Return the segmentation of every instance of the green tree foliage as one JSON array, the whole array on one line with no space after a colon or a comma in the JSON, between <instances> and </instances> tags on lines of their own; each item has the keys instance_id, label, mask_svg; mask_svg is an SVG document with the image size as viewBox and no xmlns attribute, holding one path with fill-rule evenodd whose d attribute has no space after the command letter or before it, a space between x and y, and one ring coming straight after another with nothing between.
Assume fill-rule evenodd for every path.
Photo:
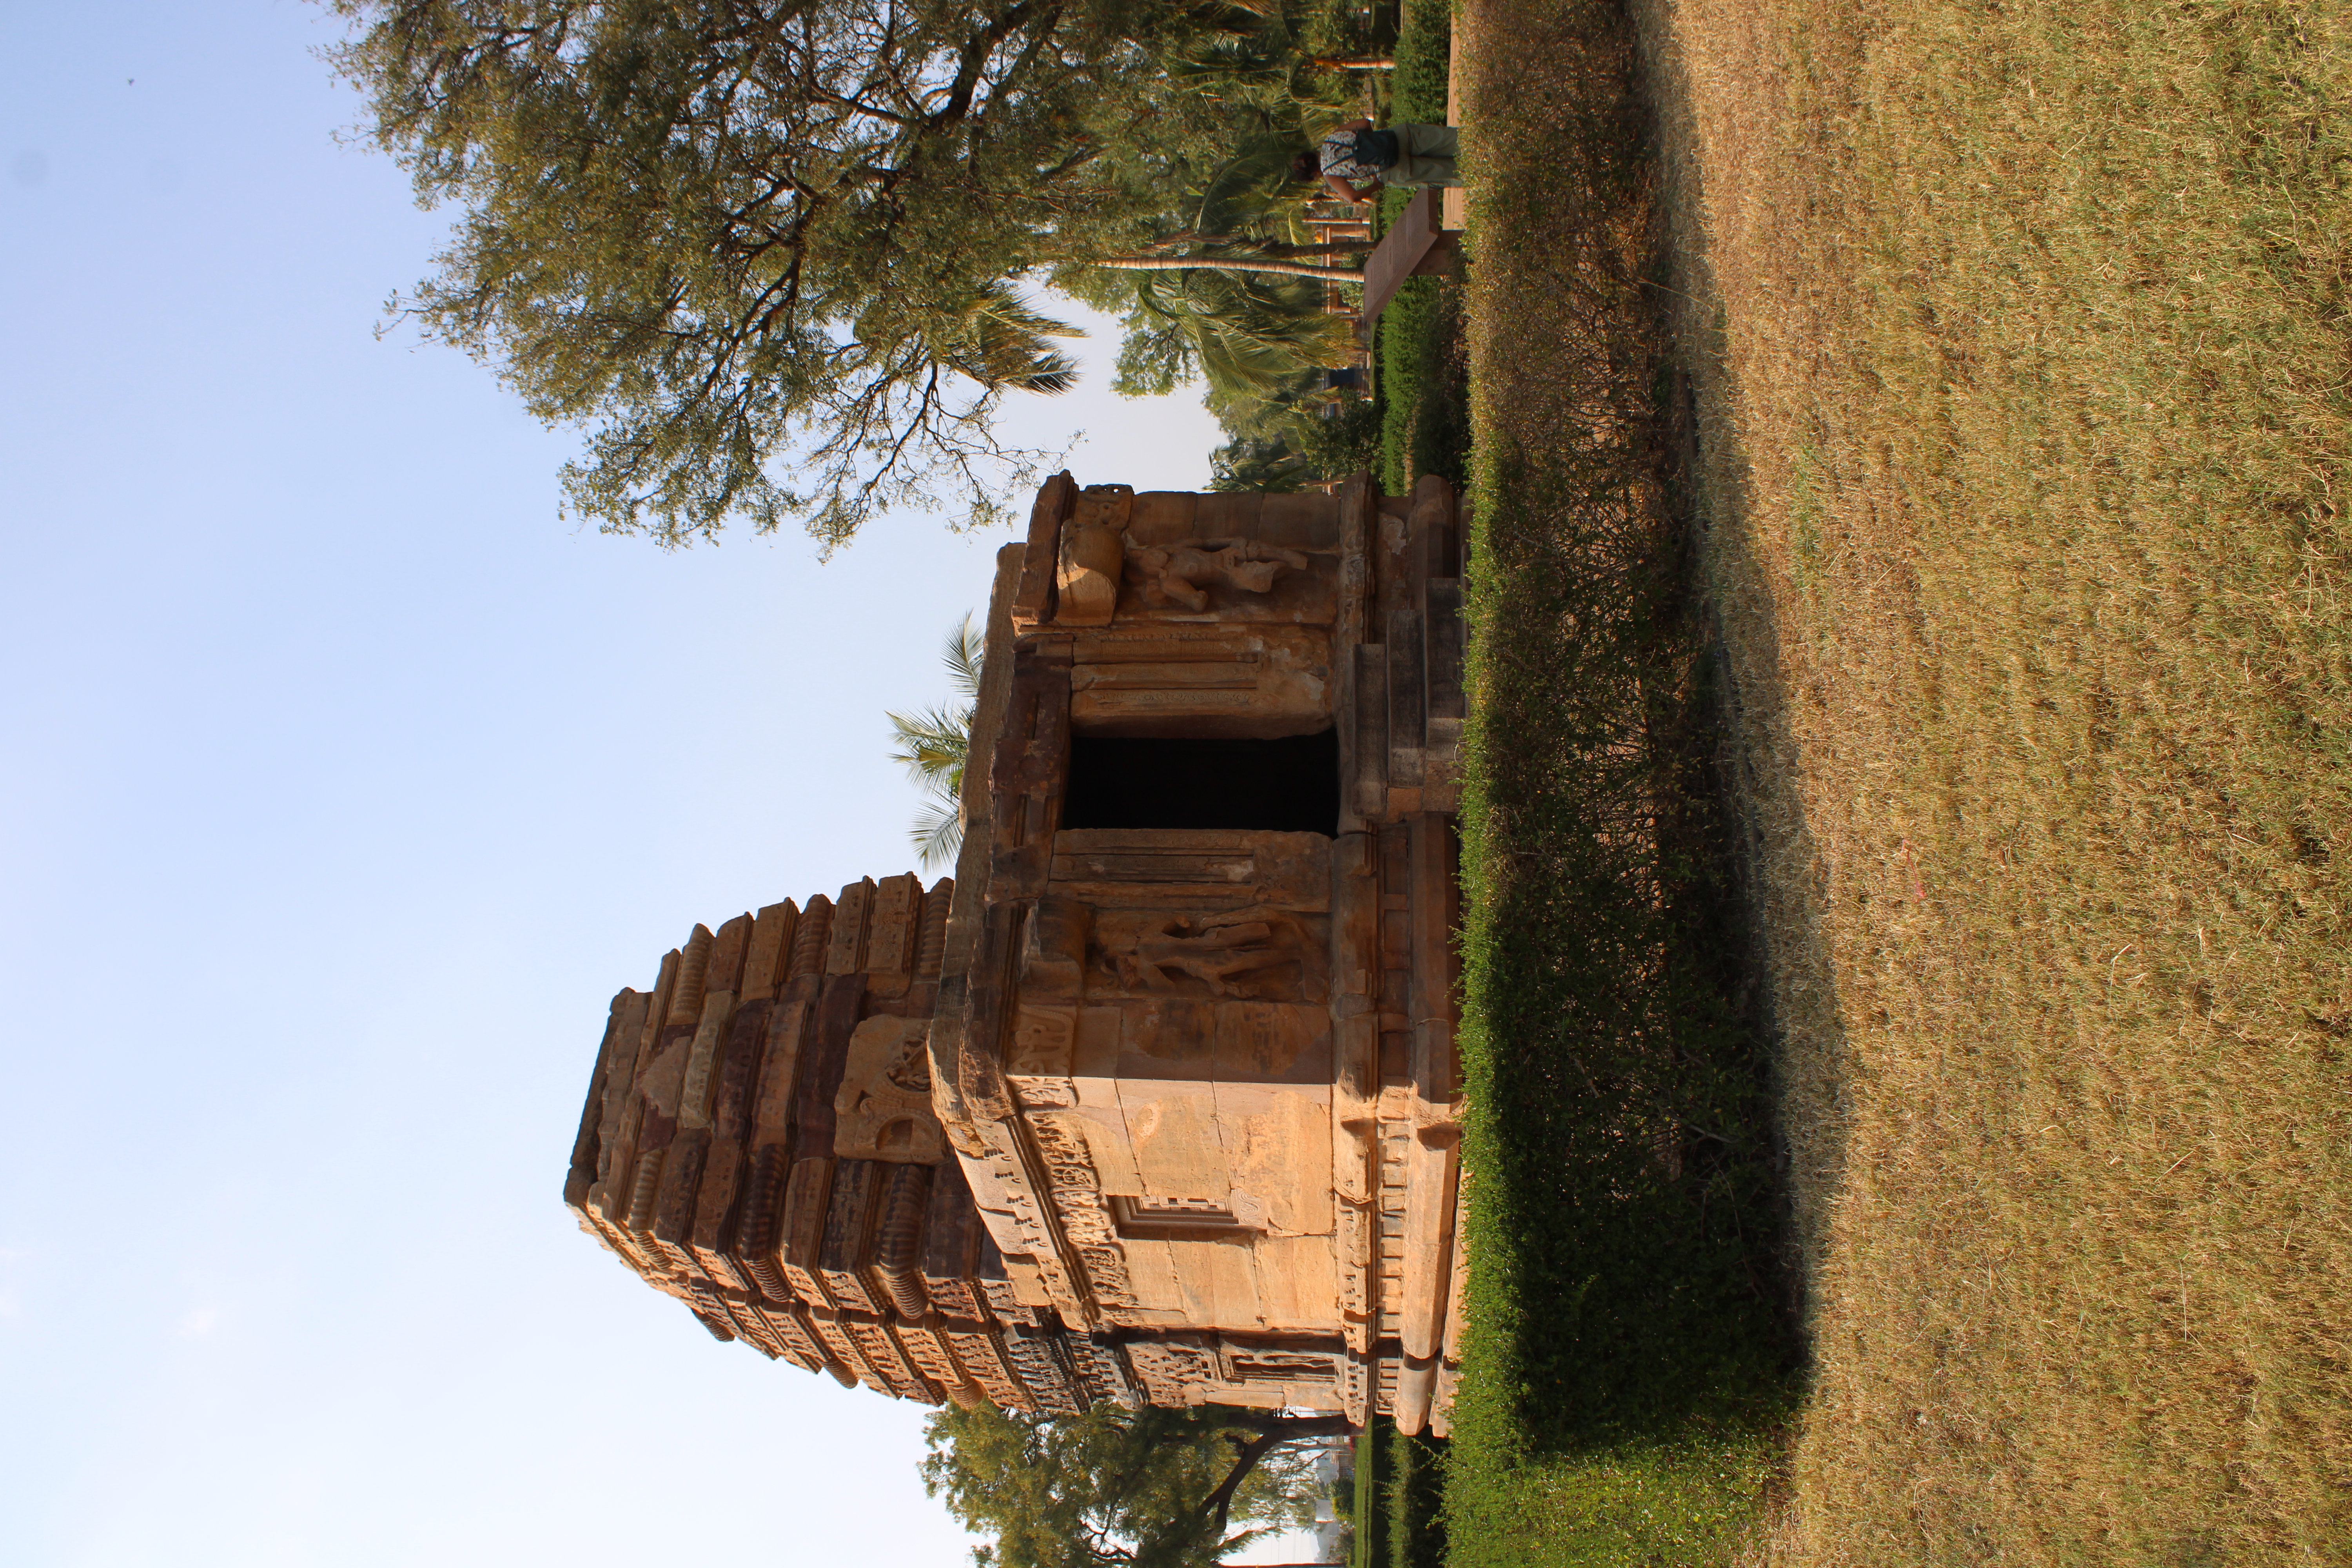
<instances>
[{"instance_id":1,"label":"green tree foliage","mask_svg":"<svg viewBox=\"0 0 2352 1568\"><path fill-rule=\"evenodd\" d=\"M991 1405L939 1411L926 1423L929 1451L920 1468L925 1485L969 1530L992 1539L974 1552L981 1568L1208 1568L1256 1538L1311 1522L1315 1487L1306 1456L1293 1447L1302 1439L1344 1433L1343 1418L1301 1418L1219 1407L1132 1410L1103 1404L1080 1415L1055 1417L1003 1412Z\"/></svg>"},{"instance_id":2,"label":"green tree foliage","mask_svg":"<svg viewBox=\"0 0 2352 1568\"><path fill-rule=\"evenodd\" d=\"M1304 369L1345 363L1353 349L1347 321L1322 311L1323 285L1313 280L1197 266L1181 271L1142 274L1134 287L1138 310L1119 358L1114 389L1128 396L1164 393L1196 370L1214 387L1269 398Z\"/></svg>"},{"instance_id":3,"label":"green tree foliage","mask_svg":"<svg viewBox=\"0 0 2352 1568\"><path fill-rule=\"evenodd\" d=\"M1318 277L1280 274L1268 267L1349 268L1350 259L1306 244L1299 191L1286 166L1304 138L1299 114L1306 106L1293 101L1286 118L1259 109L1240 148L1213 167L1157 225L1150 245L1138 253L1065 279L1067 289L1108 310L1122 313L1125 334L1113 390L1129 396L1162 395L1198 374L1218 392L1267 399L1306 371L1346 363L1354 347L1348 323L1323 311L1324 283Z\"/></svg>"},{"instance_id":4,"label":"green tree foliage","mask_svg":"<svg viewBox=\"0 0 2352 1568\"><path fill-rule=\"evenodd\" d=\"M355 27L332 59L371 100L370 136L410 170L420 202L459 209L436 273L393 304L394 315L497 367L540 418L588 426L586 455L564 472L569 506L603 527L688 542L740 516L764 531L795 520L830 546L881 509L966 495L979 521L1047 455L1006 448L990 421L1005 392L1062 390L1073 368L1053 343L1072 332L1026 301L1020 281L1150 242L1172 200L1275 87L1256 65L1238 77L1239 104L1206 89L1216 40L1258 35L1273 0L985 0L956 5L893 0L329 0Z\"/></svg>"},{"instance_id":5,"label":"green tree foliage","mask_svg":"<svg viewBox=\"0 0 2352 1568\"><path fill-rule=\"evenodd\" d=\"M1216 491L1259 493L1286 493L1302 490L1324 477L1279 434L1269 438L1245 436L1236 437L1211 454L1212 478L1208 488Z\"/></svg>"},{"instance_id":6,"label":"green tree foliage","mask_svg":"<svg viewBox=\"0 0 2352 1568\"><path fill-rule=\"evenodd\" d=\"M1328 412L1295 402L1286 395L1265 405L1272 416L1253 420L1247 429L1211 454L1212 489L1234 491L1290 491L1370 468L1381 458L1381 416L1379 405L1368 398L1348 395Z\"/></svg>"},{"instance_id":7,"label":"green tree foliage","mask_svg":"<svg viewBox=\"0 0 2352 1568\"><path fill-rule=\"evenodd\" d=\"M961 847L964 826L961 795L982 670L984 635L969 616L949 632L941 655L956 696L949 702L910 714L887 712L896 747L889 759L905 766L926 798L909 836L924 867L952 861Z\"/></svg>"}]
</instances>

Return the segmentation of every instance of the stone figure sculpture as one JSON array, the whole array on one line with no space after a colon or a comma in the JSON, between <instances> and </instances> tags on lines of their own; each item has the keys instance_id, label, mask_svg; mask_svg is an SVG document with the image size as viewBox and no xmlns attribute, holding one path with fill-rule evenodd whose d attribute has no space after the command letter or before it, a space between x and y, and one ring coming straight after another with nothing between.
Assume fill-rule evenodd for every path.
<instances>
[{"instance_id":1,"label":"stone figure sculpture","mask_svg":"<svg viewBox=\"0 0 2352 1568\"><path fill-rule=\"evenodd\" d=\"M1236 981L1238 976L1254 975L1297 962L1296 944L1281 939L1294 934L1279 918L1260 910L1244 910L1203 916L1156 913L1103 918L1101 941L1109 964L1124 986L1150 993L1181 990L1178 975L1189 976L1202 983L1217 996L1248 1000L1261 994L1261 985Z\"/></svg>"},{"instance_id":2,"label":"stone figure sculpture","mask_svg":"<svg viewBox=\"0 0 2352 1568\"><path fill-rule=\"evenodd\" d=\"M1158 608L1176 605L1194 613L1206 612L1211 600L1205 585L1221 583L1241 592L1257 595L1269 593L1284 569L1306 570L1311 563L1304 552L1248 540L1209 540L1171 546L1139 545L1129 540L1129 557L1141 575L1146 601Z\"/></svg>"}]
</instances>

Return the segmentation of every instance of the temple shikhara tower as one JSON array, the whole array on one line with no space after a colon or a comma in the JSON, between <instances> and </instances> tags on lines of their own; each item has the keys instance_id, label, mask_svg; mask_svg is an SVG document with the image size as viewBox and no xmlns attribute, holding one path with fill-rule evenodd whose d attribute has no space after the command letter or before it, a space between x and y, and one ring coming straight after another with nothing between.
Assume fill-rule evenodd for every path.
<instances>
[{"instance_id":1,"label":"temple shikhara tower","mask_svg":"<svg viewBox=\"0 0 2352 1568\"><path fill-rule=\"evenodd\" d=\"M967 838L952 880L897 876L696 928L652 984L614 997L564 1192L586 1229L721 1338L900 1397L1066 1411L1103 1399L1391 1413L1406 1431L1447 1424L1461 1293L1454 956L1456 748L1463 717L1460 533L1451 489L1427 479L1408 502L1353 480L1334 495L1143 494L1056 476L1039 491L1026 541L1001 552L964 803Z\"/></svg>"}]
</instances>

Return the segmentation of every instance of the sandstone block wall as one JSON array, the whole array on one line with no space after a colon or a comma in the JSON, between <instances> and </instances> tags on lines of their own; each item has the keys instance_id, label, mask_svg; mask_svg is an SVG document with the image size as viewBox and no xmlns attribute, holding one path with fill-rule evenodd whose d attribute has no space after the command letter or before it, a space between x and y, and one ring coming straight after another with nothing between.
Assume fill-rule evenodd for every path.
<instances>
[{"instance_id":1,"label":"sandstone block wall","mask_svg":"<svg viewBox=\"0 0 2352 1568\"><path fill-rule=\"evenodd\" d=\"M702 929L664 962L653 990L615 998L565 1193L591 1232L719 1335L897 1396L1067 1411L1103 1399L1391 1413L1407 1431L1446 1426L1460 1330L1459 1083L1454 1043L1456 750L1463 716L1459 527L1441 481L1390 500L1359 479L1330 497L1144 494L1055 477L1039 491L1026 541L1002 552L963 807L970 831L952 882L872 881Z\"/></svg>"},{"instance_id":2,"label":"sandstone block wall","mask_svg":"<svg viewBox=\"0 0 2352 1568\"><path fill-rule=\"evenodd\" d=\"M625 989L614 996L564 1191L585 1229L649 1284L678 1300L714 1336L898 1397L1069 1412L1097 1398L1134 1398L1132 1374L1116 1348L1072 1345L1068 1331L1022 1303L930 1109L925 1036L940 975L952 883L901 876L763 909L694 933L663 960L651 991Z\"/></svg>"}]
</instances>

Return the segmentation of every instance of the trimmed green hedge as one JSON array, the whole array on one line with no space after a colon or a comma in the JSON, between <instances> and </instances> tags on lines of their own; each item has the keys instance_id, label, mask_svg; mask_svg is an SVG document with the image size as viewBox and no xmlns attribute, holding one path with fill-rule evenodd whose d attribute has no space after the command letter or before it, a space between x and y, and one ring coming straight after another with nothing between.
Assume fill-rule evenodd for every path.
<instances>
[{"instance_id":1,"label":"trimmed green hedge","mask_svg":"<svg viewBox=\"0 0 2352 1568\"><path fill-rule=\"evenodd\" d=\"M1408 493L1418 472L1441 471L1460 483L1466 481L1466 421L1460 406L1460 386L1446 363L1446 351L1458 336L1458 306L1441 298L1454 290L1433 277L1409 279L1376 324L1376 342L1382 421L1380 482L1390 494ZM1389 92L1389 121L1443 124L1446 119L1453 15L1450 0L1403 0ZM1401 214L1410 194L1391 190L1380 197L1379 223L1383 231Z\"/></svg>"}]
</instances>

